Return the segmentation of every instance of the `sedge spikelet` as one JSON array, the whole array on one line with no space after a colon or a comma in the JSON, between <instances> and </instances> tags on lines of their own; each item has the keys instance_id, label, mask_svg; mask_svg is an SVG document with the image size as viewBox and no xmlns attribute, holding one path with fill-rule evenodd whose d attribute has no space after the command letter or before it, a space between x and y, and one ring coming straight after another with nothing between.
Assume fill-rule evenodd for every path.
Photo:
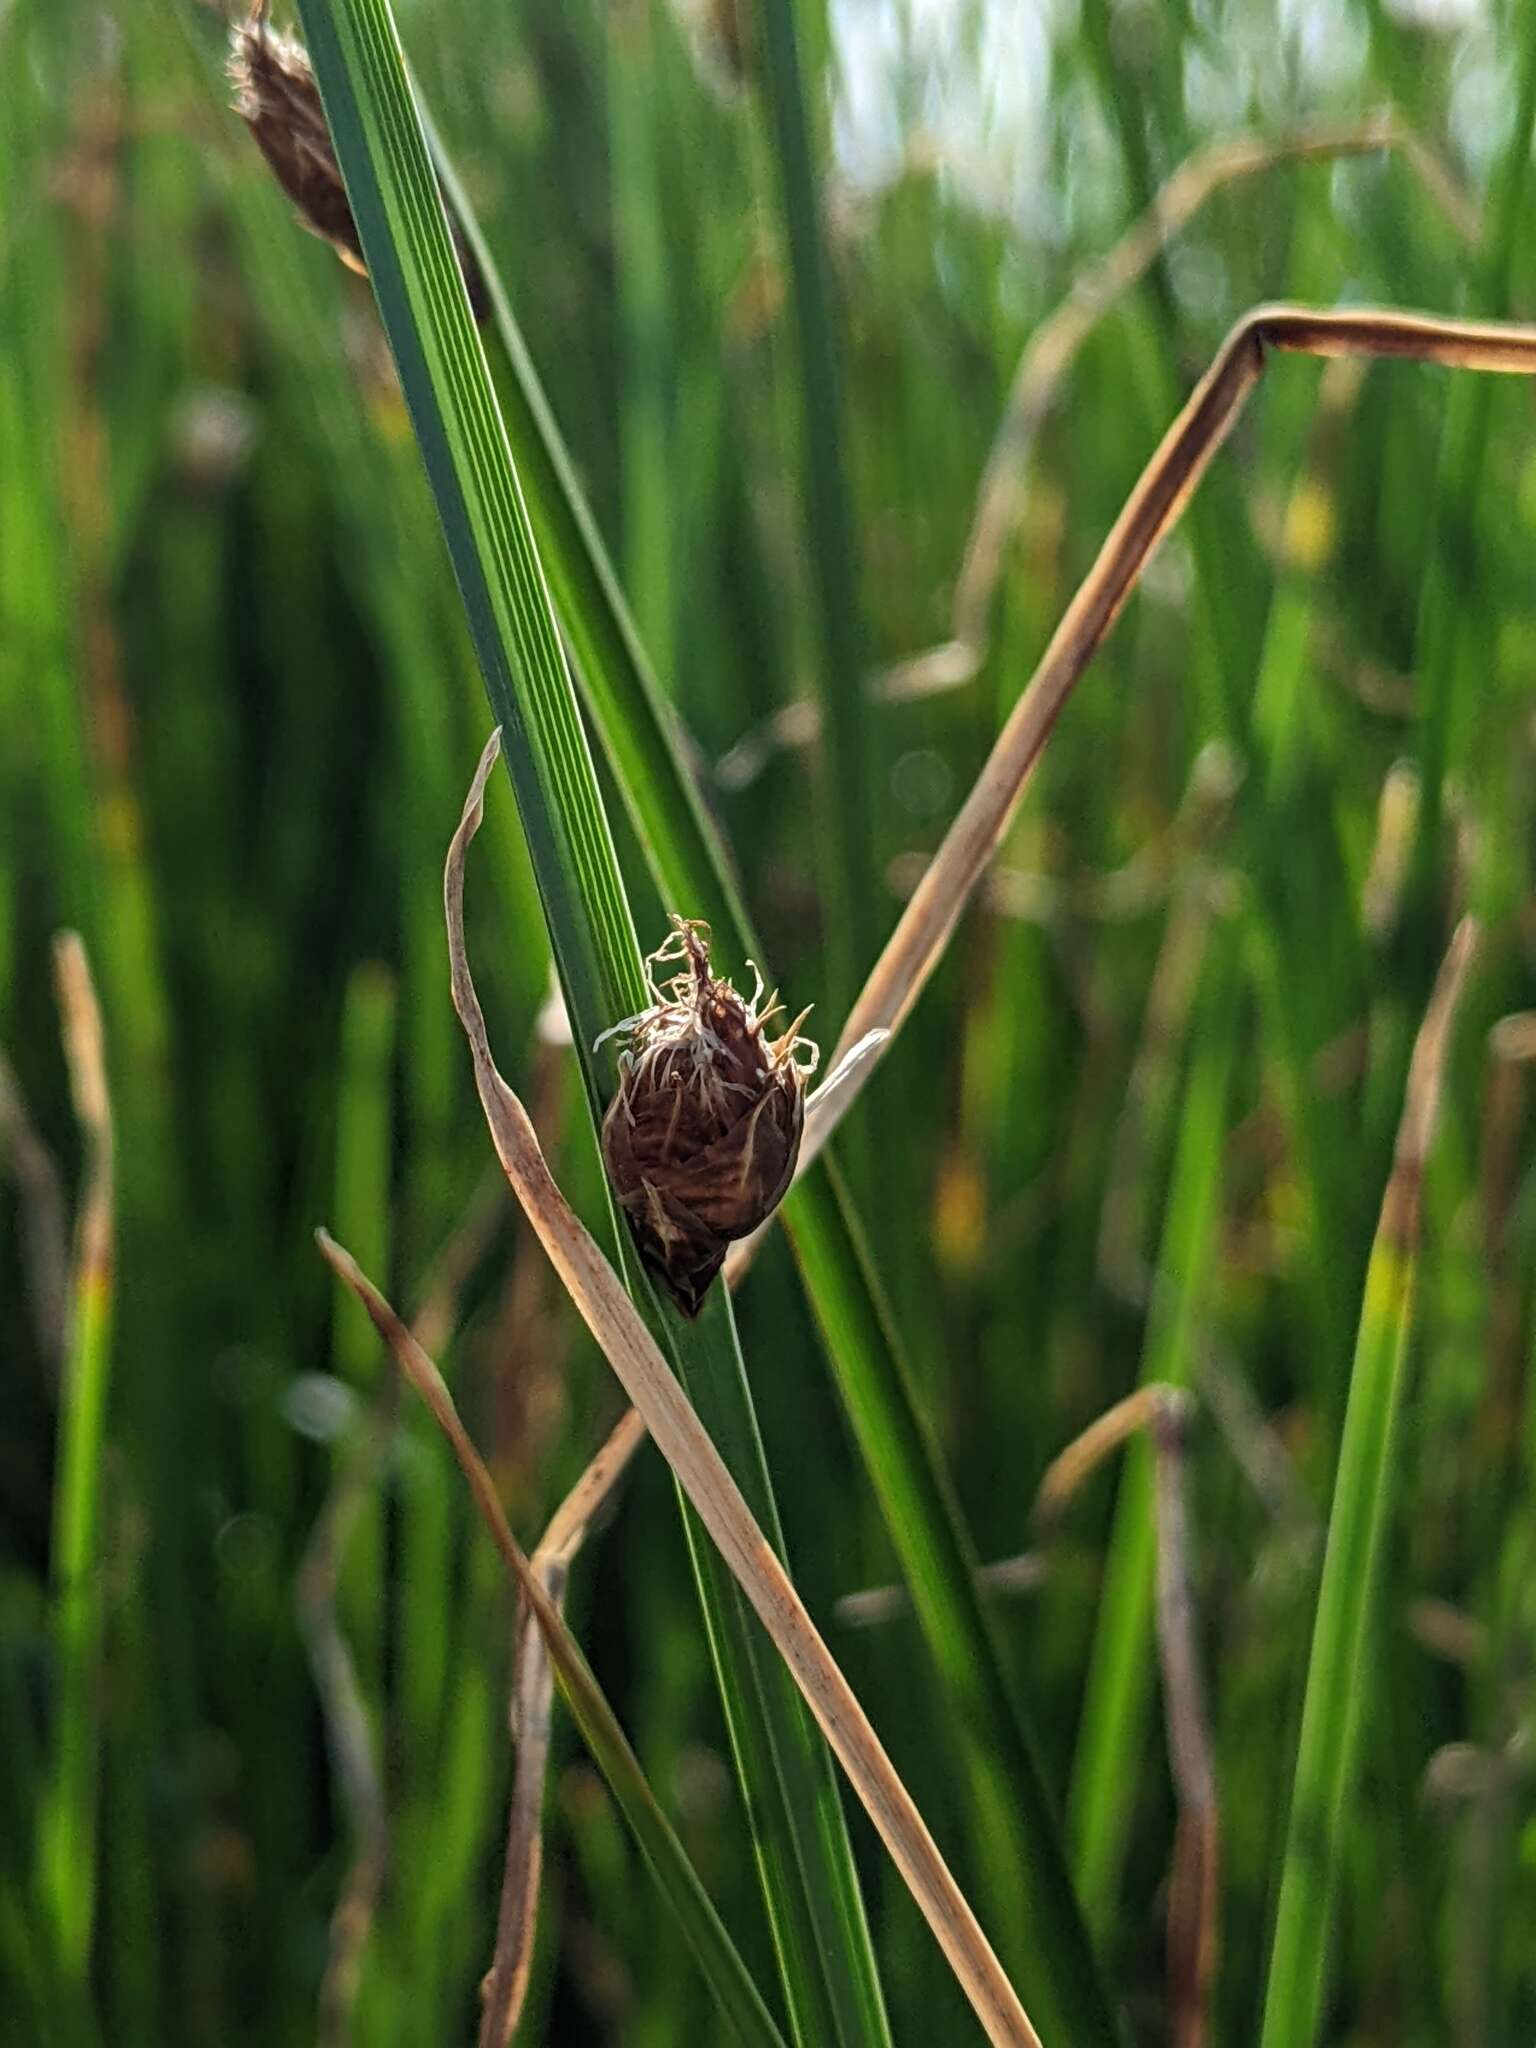
<instances>
[{"instance_id":1,"label":"sedge spikelet","mask_svg":"<svg viewBox=\"0 0 1536 2048\"><path fill-rule=\"evenodd\" d=\"M711 972L707 925L673 916L673 934L645 964L654 1005L612 1029L624 1038L618 1090L603 1122L602 1143L607 1170L646 1267L661 1281L684 1314L695 1317L732 1241L752 1234L778 1204L793 1178L802 1136L806 1077L816 1069L817 1048L798 1034L806 1012L774 1039L763 1028L780 1007L772 997L761 1010L762 978L750 1002ZM653 970L666 962L680 963L683 971L658 986Z\"/></svg>"},{"instance_id":2,"label":"sedge spikelet","mask_svg":"<svg viewBox=\"0 0 1536 2048\"><path fill-rule=\"evenodd\" d=\"M227 70L234 92L234 102L283 191L293 200L303 224L331 245L351 270L367 275L361 244L308 53L298 40L270 27L269 0L256 0L246 19L233 28ZM481 268L453 212L447 208L450 233L475 320L484 322L492 310Z\"/></svg>"}]
</instances>

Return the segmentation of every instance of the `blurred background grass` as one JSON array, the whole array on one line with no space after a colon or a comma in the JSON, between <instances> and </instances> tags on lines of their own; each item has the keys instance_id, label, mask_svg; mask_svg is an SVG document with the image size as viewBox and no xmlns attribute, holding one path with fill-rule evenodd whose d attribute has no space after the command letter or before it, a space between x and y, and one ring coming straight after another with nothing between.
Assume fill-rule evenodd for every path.
<instances>
[{"instance_id":1,"label":"blurred background grass","mask_svg":"<svg viewBox=\"0 0 1536 2048\"><path fill-rule=\"evenodd\" d=\"M103 1739L89 1998L61 2020L34 1863L58 1694L49 1580L60 1322L31 1251L49 1239L19 1143L0 1184L0 2036L270 2043L308 2038L350 1846L293 1600L314 1519L385 1368L364 1322L333 1292L311 1229L325 1220L409 1310L471 1213L485 1216L444 1363L530 1542L617 1410L614 1387L504 1201L489 1160L446 988L439 863L488 718L432 510L366 287L290 223L221 78L224 24L195 0L14 0L0 15L0 1048L71 1202L83 1145L70 1106L49 962L51 935L73 926L96 971L117 1120L116 1289L100 1507ZM1255 2033L1324 1518L1355 1328L1411 1039L1447 928L1467 902L1489 925L1428 1188L1429 1230L1399 1487L1369 1668L1361 1795L1345 1841L1330 2040L1528 2042L1536 2025L1536 1831L1529 1767L1535 1233L1525 1069L1491 1025L1532 1002L1536 435L1530 390L1403 364L1273 372L1179 534L1073 702L981 903L849 1125L872 1254L981 1555L1030 1544L1029 1503L1047 1460L1144 1370L1202 1394L1189 1459L1225 1847L1218 2036ZM473 201L776 968L826 1036L1166 421L1233 319L1260 298L1516 313L1536 304L1525 209L1536 7L874 1L797 10L839 331L860 632L872 671L949 636L955 579L993 433L1020 352L1194 147L1251 126L1268 135L1393 107L1448 168L1479 230L1470 240L1399 151L1282 166L1222 190L1087 340L1037 441L980 672L960 689L871 698L834 783L774 718L827 661L800 429L804 389L770 125L725 4L439 1L398 11L423 91ZM390 1821L389 1875L357 1994L356 2039L466 2038L490 1950L510 1746L504 1730L511 1620L457 1477L430 1430L406 1412L345 1558L342 1620L377 1731ZM1161 2038L1164 1907L1173 1819L1149 1638L1099 1588L1147 1536L1145 1479L1095 1478L999 1631L1045 1746L1108 1975L1139 2039ZM911 1622L839 1623L838 1597L896 1574L790 1261L775 1244L738 1304L795 1575L965 1882L971 1814ZM572 1620L738 1942L772 1972L744 1826L668 1480L644 1453L572 1590ZM566 1731L558 1734L536 1985L520 2039L632 2043L716 2039L717 2021L607 1795ZM571 1058L545 1025L547 943L510 803L494 803L470 935L501 1058L589 1217L603 1213ZM895 1880L855 1822L898 2040L969 2038L961 2005ZM644 935L662 911L626 826L620 850Z\"/></svg>"}]
</instances>

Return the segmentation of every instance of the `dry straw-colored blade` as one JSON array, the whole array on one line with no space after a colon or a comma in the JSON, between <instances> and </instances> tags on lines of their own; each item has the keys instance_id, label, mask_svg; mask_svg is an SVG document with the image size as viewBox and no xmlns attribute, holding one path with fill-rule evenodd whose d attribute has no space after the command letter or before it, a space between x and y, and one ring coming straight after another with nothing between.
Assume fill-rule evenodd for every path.
<instances>
[{"instance_id":1,"label":"dry straw-colored blade","mask_svg":"<svg viewBox=\"0 0 1536 2048\"><path fill-rule=\"evenodd\" d=\"M542 1816L552 1729L553 1673L538 1625L531 1615L522 1615L516 1630L510 1722L516 1753L493 1961L483 1983L478 2048L507 2048L521 2016L530 1980L537 1933L537 1910L542 1867Z\"/></svg>"},{"instance_id":2,"label":"dry straw-colored blade","mask_svg":"<svg viewBox=\"0 0 1536 2048\"><path fill-rule=\"evenodd\" d=\"M75 1112L86 1141L86 1175L76 1223L75 1284L78 1296L86 1296L109 1285L112 1263L115 1140L112 1109L106 1074L102 1019L84 943L77 933L65 930L55 940L54 955L69 1080Z\"/></svg>"},{"instance_id":3,"label":"dry straw-colored blade","mask_svg":"<svg viewBox=\"0 0 1536 2048\"><path fill-rule=\"evenodd\" d=\"M462 912L465 855L482 816L485 783L499 751L499 733L484 751L446 862L445 895L454 1001L471 1048L481 1102L502 1167L555 1269L797 1684L931 1928L991 2041L1033 2045L1039 2037L889 1758L625 1289L555 1183L523 1106L496 1068L463 945Z\"/></svg>"},{"instance_id":4,"label":"dry straw-colored blade","mask_svg":"<svg viewBox=\"0 0 1536 2048\"><path fill-rule=\"evenodd\" d=\"M1437 977L1411 1057L1402 1114L1396 1138L1393 1164L1377 1230L1380 1238L1404 1251L1417 1252L1421 1228L1421 1202L1424 1171L1438 1119L1451 1029L1479 942L1480 928L1476 919L1467 915L1458 923Z\"/></svg>"},{"instance_id":5,"label":"dry straw-colored blade","mask_svg":"<svg viewBox=\"0 0 1536 2048\"><path fill-rule=\"evenodd\" d=\"M317 1999L318 2048L346 2048L365 1956L386 1874L388 1855L388 1809L374 1735L354 1660L337 1612L338 1583L348 1539L383 1464L393 1431L397 1382L391 1377L369 1408L350 1453L335 1478L317 1518L298 1573L296 1604L331 1758L351 1832L353 1852L330 1921L327 1956Z\"/></svg>"},{"instance_id":6,"label":"dry straw-colored blade","mask_svg":"<svg viewBox=\"0 0 1536 2048\"><path fill-rule=\"evenodd\" d=\"M510 1808L494 1960L485 1982L478 2048L507 2048L521 2015L533 1961L542 1855L542 1815L550 1747L553 1676L547 1646L536 1616L525 1610L518 1618L511 1717L517 1759ZM638 1412L627 1410L556 1511L529 1563L554 1606L561 1607L570 1567L591 1523L647 1434Z\"/></svg>"},{"instance_id":7,"label":"dry straw-colored blade","mask_svg":"<svg viewBox=\"0 0 1536 2048\"><path fill-rule=\"evenodd\" d=\"M389 1816L378 1746L338 1607L340 1574L353 1528L383 1470L393 1441L398 1405L398 1380L391 1374L369 1402L317 1516L297 1574L296 1608L307 1651L326 1738L352 1837L352 1856L331 1915L327 1956L317 1999L318 2048L343 2048L350 2041L364 1958L389 1870ZM427 1352L437 1352L453 1333L462 1291L506 1199L499 1179L482 1184L437 1260L411 1330Z\"/></svg>"},{"instance_id":8,"label":"dry straw-colored blade","mask_svg":"<svg viewBox=\"0 0 1536 2048\"><path fill-rule=\"evenodd\" d=\"M1042 1478L1035 1500L1034 1518L1038 1526L1049 1527L1060 1515L1090 1475L1133 1435L1147 1428L1177 1390L1161 1382L1152 1382L1134 1390L1090 1423L1051 1463Z\"/></svg>"},{"instance_id":9,"label":"dry straw-colored blade","mask_svg":"<svg viewBox=\"0 0 1536 2048\"><path fill-rule=\"evenodd\" d=\"M453 1450L468 1483L477 1508L520 1591L540 1623L558 1668L581 1655L553 1604L533 1574L531 1565L513 1536L489 1472L463 1424L441 1372L347 1251L321 1229L315 1239L328 1263L361 1302L399 1365L427 1406Z\"/></svg>"},{"instance_id":10,"label":"dry straw-colored blade","mask_svg":"<svg viewBox=\"0 0 1536 2048\"><path fill-rule=\"evenodd\" d=\"M1128 600L1149 558L1179 517L1274 352L1409 360L1489 373L1536 375L1536 326L1451 320L1368 308L1334 311L1280 305L1255 309L1238 323L1147 465L1006 723L980 776L953 823L845 1022L831 1062L871 1030L896 1031L941 957L955 923L1014 816L1028 779L1071 693ZM802 1173L857 1098L877 1062L866 1060L824 1108L809 1107L799 1169ZM748 1254L745 1245L737 1248L736 1264Z\"/></svg>"},{"instance_id":11,"label":"dry straw-colored blade","mask_svg":"<svg viewBox=\"0 0 1536 2048\"><path fill-rule=\"evenodd\" d=\"M904 1583L895 1583L859 1590L839 1597L833 1610L838 1623L851 1627L875 1627L910 1614L914 1608L910 1592ZM1049 1560L1043 1552L1030 1551L981 1564L975 1570L977 1588L989 1596L1012 1596L1032 1592L1044 1585L1049 1575Z\"/></svg>"},{"instance_id":12,"label":"dry straw-colored blade","mask_svg":"<svg viewBox=\"0 0 1536 2048\"><path fill-rule=\"evenodd\" d=\"M558 1608L511 1532L489 1471L464 1426L436 1364L346 1251L322 1229L316 1239L328 1263L362 1303L401 1371L422 1398L453 1450L478 1510L544 1642L548 1658L587 1741L635 1829L655 1873L681 1917L736 2034L760 2048L782 2048L779 2032L744 1968L673 1831L655 1801L636 1758ZM506 1952L515 1962L522 1949L517 1931L508 1937Z\"/></svg>"},{"instance_id":13,"label":"dry straw-colored blade","mask_svg":"<svg viewBox=\"0 0 1536 2048\"><path fill-rule=\"evenodd\" d=\"M637 1411L631 1408L621 1417L550 1520L533 1560L548 1577L564 1579L593 1522L647 1434Z\"/></svg>"},{"instance_id":14,"label":"dry straw-colored blade","mask_svg":"<svg viewBox=\"0 0 1536 2048\"><path fill-rule=\"evenodd\" d=\"M1220 1822L1214 1764L1199 1664L1191 1545L1184 1473L1188 1395L1170 1388L1151 1416L1157 1556L1156 1620L1170 1766L1178 1807L1167 1913L1167 1980L1168 2036L1172 2048L1202 2048L1208 2034L1210 2002L1218 1953L1220 1893Z\"/></svg>"},{"instance_id":15,"label":"dry straw-colored blade","mask_svg":"<svg viewBox=\"0 0 1536 2048\"><path fill-rule=\"evenodd\" d=\"M1163 1382L1150 1382L1121 1399L1093 1420L1050 1462L1039 1484L1032 1509L1032 1522L1047 1541L1054 1534L1066 1509L1090 1477L1131 1437L1151 1427L1162 1410L1181 1398L1178 1390ZM868 1588L838 1602L838 1619L863 1625L882 1622L907 1611L908 1597L902 1585ZM1049 1568L1047 1551L1042 1550L978 1567L978 1577L1005 1591L1031 1590L1045 1579Z\"/></svg>"}]
</instances>

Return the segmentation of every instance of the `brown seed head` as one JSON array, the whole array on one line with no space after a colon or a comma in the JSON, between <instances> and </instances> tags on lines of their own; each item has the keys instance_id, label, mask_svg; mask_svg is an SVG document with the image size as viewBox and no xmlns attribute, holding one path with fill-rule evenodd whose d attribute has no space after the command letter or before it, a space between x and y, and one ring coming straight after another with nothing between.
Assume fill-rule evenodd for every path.
<instances>
[{"instance_id":1,"label":"brown seed head","mask_svg":"<svg viewBox=\"0 0 1536 2048\"><path fill-rule=\"evenodd\" d=\"M613 1029L625 1037L618 1090L603 1123L602 1142L607 1169L644 1261L688 1317L695 1316L732 1240L750 1235L777 1206L793 1178L803 1127L805 1080L816 1066L816 1047L797 1033L805 1014L772 1040L762 1028L780 1007L773 999L760 1011L761 977L750 1003L710 971L707 925L674 916L672 936L645 964L654 1006ZM658 986L655 968L678 962L683 971Z\"/></svg>"},{"instance_id":2,"label":"brown seed head","mask_svg":"<svg viewBox=\"0 0 1536 2048\"><path fill-rule=\"evenodd\" d=\"M244 120L283 190L296 205L303 223L331 245L351 270L367 275L361 244L307 51L297 40L270 28L268 0L255 0L247 19L233 28L227 67L237 111ZM478 261L449 207L449 228L475 319L484 322L492 308Z\"/></svg>"}]
</instances>

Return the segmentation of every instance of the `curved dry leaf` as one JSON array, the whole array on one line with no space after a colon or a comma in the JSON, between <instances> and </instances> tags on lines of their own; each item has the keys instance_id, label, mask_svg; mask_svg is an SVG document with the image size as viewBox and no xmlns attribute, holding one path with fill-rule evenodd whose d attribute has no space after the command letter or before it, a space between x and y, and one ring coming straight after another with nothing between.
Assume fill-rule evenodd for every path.
<instances>
[{"instance_id":1,"label":"curved dry leaf","mask_svg":"<svg viewBox=\"0 0 1536 2048\"><path fill-rule=\"evenodd\" d=\"M616 1274L554 1183L524 1107L496 1068L465 952L462 920L464 857L483 815L484 787L499 752L499 732L485 747L448 855L444 886L453 998L473 1054L477 1086L498 1157L555 1269L785 1663L917 1902L992 2042L1037 2045L1039 2037L907 1791L707 1433Z\"/></svg>"}]
</instances>

